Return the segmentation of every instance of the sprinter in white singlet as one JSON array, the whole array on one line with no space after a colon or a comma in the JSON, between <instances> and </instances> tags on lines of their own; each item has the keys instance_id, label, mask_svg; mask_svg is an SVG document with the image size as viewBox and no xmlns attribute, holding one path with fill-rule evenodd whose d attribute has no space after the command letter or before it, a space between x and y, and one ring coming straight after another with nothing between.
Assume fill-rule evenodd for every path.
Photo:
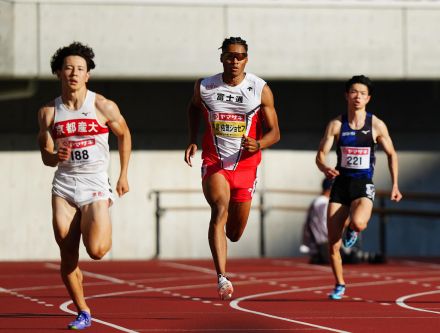
<instances>
[{"instance_id":1,"label":"sprinter in white singlet","mask_svg":"<svg viewBox=\"0 0 440 333\"><path fill-rule=\"evenodd\" d=\"M89 79L89 71L95 67L93 49L76 41L68 46L58 49L51 59L51 70L61 81L61 96L41 108L38 113L39 129L38 139L43 163L48 166L57 167L53 181L52 196L53 225L55 237L60 249L61 261L60 270L63 281L78 312L77 318L68 324L69 329L78 330L91 326L91 311L85 300L82 283L83 277L78 265L79 247L81 237L88 253L92 259L99 260L111 249L112 233L109 212L109 206L114 199L107 175L109 160L108 134L110 129L117 137L120 159L120 173L116 188L117 195L121 196L129 191L127 175L129 159L131 152L131 138L129 129L116 104L102 96L88 90L86 84Z\"/></svg>"},{"instance_id":2,"label":"sprinter in white singlet","mask_svg":"<svg viewBox=\"0 0 440 333\"><path fill-rule=\"evenodd\" d=\"M248 44L239 37L231 37L224 40L220 59L223 65L223 72L196 82L193 96L188 109L190 140L185 152L185 162L192 167L191 159L197 150L197 136L200 117L204 119L206 128L202 145L202 184L205 197L211 208L211 217L208 236L218 280L217 288L220 299L228 299L232 297L233 287L226 275L227 245L227 237L233 242L238 241L242 235L246 226L257 179L257 168L261 159L261 150L270 146L279 141L280 135L272 92L265 81L252 74L244 72L248 57Z\"/></svg>"}]
</instances>

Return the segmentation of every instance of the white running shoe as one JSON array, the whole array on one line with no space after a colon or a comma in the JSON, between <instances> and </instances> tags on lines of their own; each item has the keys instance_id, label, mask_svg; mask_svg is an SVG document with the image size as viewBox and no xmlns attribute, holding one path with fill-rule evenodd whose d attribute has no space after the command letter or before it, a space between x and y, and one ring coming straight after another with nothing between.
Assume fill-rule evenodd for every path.
<instances>
[{"instance_id":1,"label":"white running shoe","mask_svg":"<svg viewBox=\"0 0 440 333\"><path fill-rule=\"evenodd\" d=\"M233 288L232 283L228 280L229 279L221 274L219 274L218 279L218 293L221 299L224 300L228 300L232 298Z\"/></svg>"}]
</instances>

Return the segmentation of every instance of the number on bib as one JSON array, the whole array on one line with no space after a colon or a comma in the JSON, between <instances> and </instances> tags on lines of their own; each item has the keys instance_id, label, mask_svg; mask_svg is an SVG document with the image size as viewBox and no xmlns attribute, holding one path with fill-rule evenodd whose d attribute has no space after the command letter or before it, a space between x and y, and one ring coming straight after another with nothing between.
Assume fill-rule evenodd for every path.
<instances>
[{"instance_id":1,"label":"number on bib","mask_svg":"<svg viewBox=\"0 0 440 333\"><path fill-rule=\"evenodd\" d=\"M77 150L71 151L71 160L73 161L77 161L86 160L89 158L89 154L87 150L85 149L83 150Z\"/></svg>"},{"instance_id":2,"label":"number on bib","mask_svg":"<svg viewBox=\"0 0 440 333\"><path fill-rule=\"evenodd\" d=\"M354 169L368 169L370 166L370 147L341 147L341 166L345 168Z\"/></svg>"}]
</instances>

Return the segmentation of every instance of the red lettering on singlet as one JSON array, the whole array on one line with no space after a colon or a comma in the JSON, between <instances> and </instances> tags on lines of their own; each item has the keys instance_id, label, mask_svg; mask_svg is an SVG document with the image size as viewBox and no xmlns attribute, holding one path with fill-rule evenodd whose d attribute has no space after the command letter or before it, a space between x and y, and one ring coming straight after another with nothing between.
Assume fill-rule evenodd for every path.
<instances>
[{"instance_id":1,"label":"red lettering on singlet","mask_svg":"<svg viewBox=\"0 0 440 333\"><path fill-rule=\"evenodd\" d=\"M245 121L245 115L241 114L231 113L215 113L214 116L214 120L227 121L241 121L241 122Z\"/></svg>"},{"instance_id":2,"label":"red lettering on singlet","mask_svg":"<svg viewBox=\"0 0 440 333\"><path fill-rule=\"evenodd\" d=\"M52 129L52 134L55 139L74 136L80 136L87 135L85 136L104 134L109 132L108 127L104 127L99 124L96 119L73 119L55 123Z\"/></svg>"}]
</instances>

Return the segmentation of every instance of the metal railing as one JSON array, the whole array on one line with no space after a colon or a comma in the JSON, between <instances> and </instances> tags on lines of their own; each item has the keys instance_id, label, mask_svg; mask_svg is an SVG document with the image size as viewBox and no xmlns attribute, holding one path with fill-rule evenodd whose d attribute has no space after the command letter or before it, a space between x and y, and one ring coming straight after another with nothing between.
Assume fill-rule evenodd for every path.
<instances>
[{"instance_id":1,"label":"metal railing","mask_svg":"<svg viewBox=\"0 0 440 333\"><path fill-rule=\"evenodd\" d=\"M313 197L319 195L318 191L275 189L266 189L261 191L257 191L258 197L258 204L252 204L251 210L259 210L259 227L260 231L259 248L260 257L266 257L266 241L265 232L266 216L272 211L284 211L307 212L309 205L266 205L266 197L275 194L280 194L288 196L292 195L309 196ZM386 226L388 217L392 215L411 216L430 218L440 218L440 210L409 209L393 208L389 207L390 201L390 192L379 190L376 193L375 207L373 209L373 214L377 214L379 218L379 243L380 253L386 256L387 251L386 238ZM155 257L159 257L161 250L160 236L161 230L161 218L166 211L188 211L209 210L210 208L207 203L202 206L164 206L161 201L162 195L171 194L185 195L192 194L202 194L201 189L156 189L148 192L148 197L151 201L154 197L155 203L156 250ZM440 194L434 193L426 193L404 192L404 201L429 202L440 203Z\"/></svg>"}]
</instances>

